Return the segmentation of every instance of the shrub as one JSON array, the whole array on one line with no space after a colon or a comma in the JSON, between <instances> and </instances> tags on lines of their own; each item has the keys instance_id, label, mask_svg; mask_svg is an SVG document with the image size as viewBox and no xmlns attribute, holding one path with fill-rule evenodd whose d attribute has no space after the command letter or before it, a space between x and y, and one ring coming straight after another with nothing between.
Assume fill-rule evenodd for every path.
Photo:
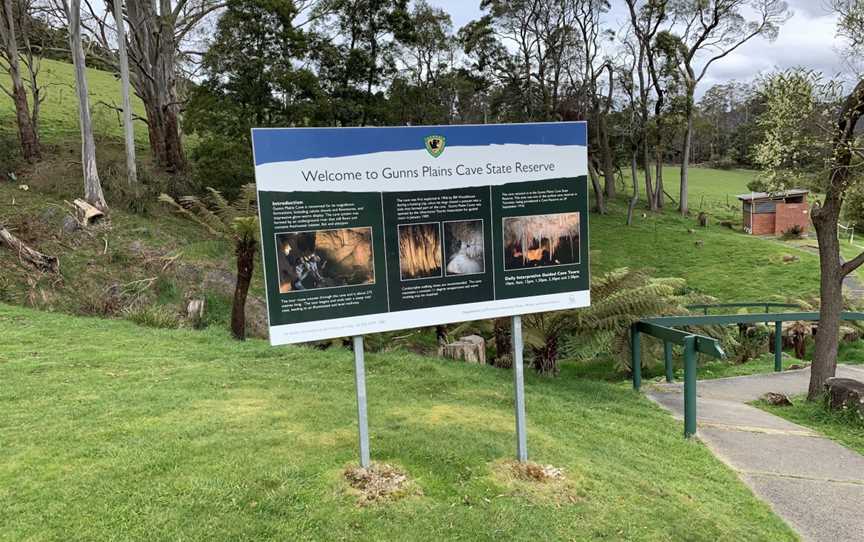
<instances>
[{"instance_id":1,"label":"shrub","mask_svg":"<svg viewBox=\"0 0 864 542\"><path fill-rule=\"evenodd\" d=\"M205 137L201 138L191 153L191 162L193 169L193 180L199 188L196 192L203 193L203 187L212 188L219 192L228 200L233 200L239 196L244 185L254 182L254 174L252 166L252 158L248 142L244 141L240 138L231 138L208 133Z\"/></svg>"}]
</instances>

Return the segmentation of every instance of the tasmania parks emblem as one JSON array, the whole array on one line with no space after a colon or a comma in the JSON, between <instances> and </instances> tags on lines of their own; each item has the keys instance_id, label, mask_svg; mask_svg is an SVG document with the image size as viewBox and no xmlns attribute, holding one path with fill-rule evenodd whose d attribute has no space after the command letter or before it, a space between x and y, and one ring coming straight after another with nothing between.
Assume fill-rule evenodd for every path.
<instances>
[{"instance_id":1,"label":"tasmania parks emblem","mask_svg":"<svg viewBox=\"0 0 864 542\"><path fill-rule=\"evenodd\" d=\"M446 145L446 138L442 136L438 135L431 135L424 139L425 143L425 147L427 151L431 156L436 158L440 156L443 152Z\"/></svg>"}]
</instances>

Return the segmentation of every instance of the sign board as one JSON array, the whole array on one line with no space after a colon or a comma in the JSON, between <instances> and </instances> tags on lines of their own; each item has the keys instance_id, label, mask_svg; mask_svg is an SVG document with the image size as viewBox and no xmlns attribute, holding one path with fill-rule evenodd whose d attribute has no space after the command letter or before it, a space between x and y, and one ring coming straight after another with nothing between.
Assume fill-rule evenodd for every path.
<instances>
[{"instance_id":1,"label":"sign board","mask_svg":"<svg viewBox=\"0 0 864 542\"><path fill-rule=\"evenodd\" d=\"M582 123L542 123L534 124L373 128L256 129L252 132L271 343L275 345L587 306L589 301L586 125Z\"/></svg>"}]
</instances>

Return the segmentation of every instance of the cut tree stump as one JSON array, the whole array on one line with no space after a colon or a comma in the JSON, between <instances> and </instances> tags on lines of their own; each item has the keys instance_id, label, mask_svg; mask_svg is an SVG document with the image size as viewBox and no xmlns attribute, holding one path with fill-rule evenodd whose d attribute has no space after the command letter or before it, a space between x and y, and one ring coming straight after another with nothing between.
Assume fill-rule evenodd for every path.
<instances>
[{"instance_id":1,"label":"cut tree stump","mask_svg":"<svg viewBox=\"0 0 864 542\"><path fill-rule=\"evenodd\" d=\"M48 273L55 273L59 272L59 261L57 257L49 256L42 253L31 248L15 236L4 227L0 227L0 244L16 252L21 260L26 262L40 271Z\"/></svg>"},{"instance_id":2,"label":"cut tree stump","mask_svg":"<svg viewBox=\"0 0 864 542\"><path fill-rule=\"evenodd\" d=\"M486 364L485 339L475 334L460 338L458 341L441 346L441 350L443 358L465 361L471 363Z\"/></svg>"},{"instance_id":3,"label":"cut tree stump","mask_svg":"<svg viewBox=\"0 0 864 542\"><path fill-rule=\"evenodd\" d=\"M73 206L75 207L79 220L83 225L88 226L93 224L104 218L104 214L101 210L81 199L75 199L73 202Z\"/></svg>"},{"instance_id":4,"label":"cut tree stump","mask_svg":"<svg viewBox=\"0 0 864 542\"><path fill-rule=\"evenodd\" d=\"M203 322L205 309L205 299L194 299L189 301L187 308L187 319L197 328L201 326Z\"/></svg>"},{"instance_id":5,"label":"cut tree stump","mask_svg":"<svg viewBox=\"0 0 864 542\"><path fill-rule=\"evenodd\" d=\"M827 394L826 398L827 406L833 410L850 410L858 412L861 417L864 417L864 383L853 379L834 377L828 379L825 384Z\"/></svg>"}]
</instances>

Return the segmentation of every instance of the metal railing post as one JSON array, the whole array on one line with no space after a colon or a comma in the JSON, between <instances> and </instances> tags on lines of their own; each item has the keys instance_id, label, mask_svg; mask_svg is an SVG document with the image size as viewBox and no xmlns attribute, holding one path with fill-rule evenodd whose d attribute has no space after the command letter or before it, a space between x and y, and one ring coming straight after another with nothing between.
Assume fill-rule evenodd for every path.
<instances>
[{"instance_id":1,"label":"metal railing post","mask_svg":"<svg viewBox=\"0 0 864 542\"><path fill-rule=\"evenodd\" d=\"M664 343L664 357L665 365L666 381L671 383L674 379L674 375L672 353L672 344L666 340Z\"/></svg>"},{"instance_id":2,"label":"metal railing post","mask_svg":"<svg viewBox=\"0 0 864 542\"><path fill-rule=\"evenodd\" d=\"M687 336L684 340L684 428L685 439L696 434L697 428L697 375L695 346L696 340L696 336Z\"/></svg>"},{"instance_id":3,"label":"metal railing post","mask_svg":"<svg viewBox=\"0 0 864 542\"><path fill-rule=\"evenodd\" d=\"M641 333L639 332L636 324L631 325L631 369L633 377L633 386L634 390L639 391L641 388L641 350L640 337Z\"/></svg>"},{"instance_id":4,"label":"metal railing post","mask_svg":"<svg viewBox=\"0 0 864 542\"><path fill-rule=\"evenodd\" d=\"M774 349L775 353L774 368L775 372L782 372L782 321L775 321L775 340Z\"/></svg>"}]
</instances>

